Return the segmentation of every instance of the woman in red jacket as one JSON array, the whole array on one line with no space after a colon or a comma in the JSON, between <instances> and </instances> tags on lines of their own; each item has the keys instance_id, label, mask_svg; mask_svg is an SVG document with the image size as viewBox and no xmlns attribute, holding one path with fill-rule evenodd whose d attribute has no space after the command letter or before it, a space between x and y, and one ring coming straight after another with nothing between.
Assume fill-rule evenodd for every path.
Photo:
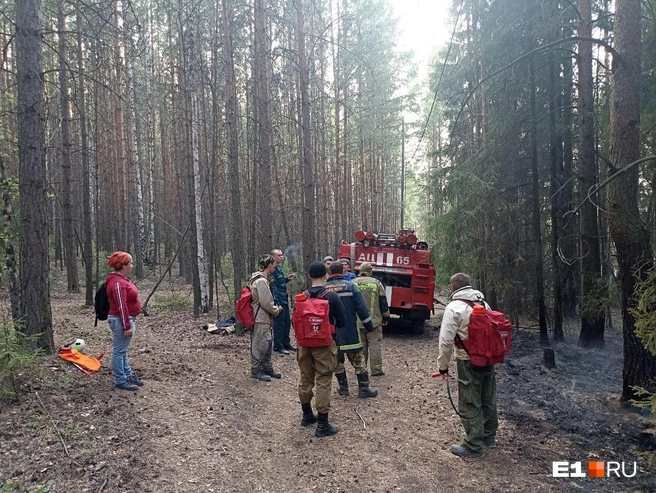
<instances>
[{"instance_id":1,"label":"woman in red jacket","mask_svg":"<svg viewBox=\"0 0 656 493\"><path fill-rule=\"evenodd\" d=\"M125 252L117 251L108 257L107 264L115 270L107 276L105 283L110 307L108 320L113 336L112 371L114 375L116 388L135 392L143 383L141 379L134 374L128 362L127 351L134 334L136 317L141 311L141 305L138 295L138 288L127 279L133 269L132 256Z\"/></svg>"}]
</instances>

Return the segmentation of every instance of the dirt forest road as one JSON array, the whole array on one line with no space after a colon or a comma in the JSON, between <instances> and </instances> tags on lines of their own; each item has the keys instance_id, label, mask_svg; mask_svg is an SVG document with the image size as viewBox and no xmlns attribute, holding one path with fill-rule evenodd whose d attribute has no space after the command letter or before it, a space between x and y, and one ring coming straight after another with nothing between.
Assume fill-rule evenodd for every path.
<instances>
[{"instance_id":1,"label":"dirt forest road","mask_svg":"<svg viewBox=\"0 0 656 493\"><path fill-rule=\"evenodd\" d=\"M30 377L18 404L3 403L0 412L0 492L346 492L656 492L656 479L643 452L655 446L647 417L623 410L616 404L621 383L621 337L610 333L606 349L586 352L576 347L573 328L567 345L555 346L557 368L551 371L541 368L542 352L535 333L519 332L510 360L498 370L500 419L499 446L477 461L460 459L449 452L450 445L462 439L462 427L447 399L444 382L429 377L435 366L438 333L433 320L423 336L407 336L397 329L386 335L383 348L386 376L371 378L380 393L375 399L357 399L357 384L352 368L348 368L351 397L338 397L334 386L330 420L341 428L338 436L316 439L311 429L301 427L297 390L298 370L293 356L274 355L275 368L284 376L267 384L249 378L249 337L209 335L200 328L214 317L192 320L189 310L153 305L151 317L140 317L130 353L131 363L146 383L137 393L114 390L109 365L112 338L104 322L94 329L91 310L83 308L82 295L56 295L53 299L57 345L82 337L86 340L89 354L106 353L102 370L89 378L56 357L48 358L39 375ZM630 474L635 461L638 469L634 478L552 478L552 461L582 462L586 473L588 461L625 461Z\"/></svg>"}]
</instances>

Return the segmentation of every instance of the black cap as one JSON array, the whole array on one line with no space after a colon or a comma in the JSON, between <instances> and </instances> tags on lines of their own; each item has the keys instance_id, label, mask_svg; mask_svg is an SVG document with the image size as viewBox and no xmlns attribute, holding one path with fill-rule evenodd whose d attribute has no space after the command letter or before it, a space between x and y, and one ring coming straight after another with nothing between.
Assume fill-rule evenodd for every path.
<instances>
[{"instance_id":1,"label":"black cap","mask_svg":"<svg viewBox=\"0 0 656 493\"><path fill-rule=\"evenodd\" d=\"M313 261L310 265L308 271L308 276L315 279L320 278L325 276L327 271L325 266L322 262L318 261Z\"/></svg>"}]
</instances>

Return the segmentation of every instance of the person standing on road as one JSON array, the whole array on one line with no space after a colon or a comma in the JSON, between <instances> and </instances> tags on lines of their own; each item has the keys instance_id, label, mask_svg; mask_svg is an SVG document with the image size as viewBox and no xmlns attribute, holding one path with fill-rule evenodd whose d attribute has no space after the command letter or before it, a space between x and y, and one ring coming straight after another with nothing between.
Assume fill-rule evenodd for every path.
<instances>
[{"instance_id":1,"label":"person standing on road","mask_svg":"<svg viewBox=\"0 0 656 493\"><path fill-rule=\"evenodd\" d=\"M273 369L271 358L272 352L272 338L271 320L282 311L282 307L275 304L269 285L269 277L275 269L276 261L272 255L268 254L261 257L258 262L260 270L253 273L250 279L252 298L251 306L253 310L255 324L251 332L251 378L267 382L274 378L281 379L281 374Z\"/></svg>"},{"instance_id":2,"label":"person standing on road","mask_svg":"<svg viewBox=\"0 0 656 493\"><path fill-rule=\"evenodd\" d=\"M282 311L273 319L273 351L286 355L291 351L296 351L296 347L292 345L289 336L291 327L288 296L286 284L296 278L296 274L293 273L285 277L282 267L284 260L284 255L282 251L278 249L273 249L271 254L275 260L276 265L270 279L271 290L276 304L282 307Z\"/></svg>"},{"instance_id":3,"label":"person standing on road","mask_svg":"<svg viewBox=\"0 0 656 493\"><path fill-rule=\"evenodd\" d=\"M330 407L332 385L332 374L337 364L337 348L334 339L329 346L317 347L304 347L300 344L297 351L297 361L300 372L298 391L303 414L301 425L307 427L317 422L315 436L320 437L335 435L338 431L338 427L330 424L328 418ZM345 321L344 308L340 299L335 293L327 292L324 286L326 271L325 265L321 262L315 261L309 265L308 274L312 285L307 291L312 299L322 297L329 302L329 318L332 325L338 328L343 326ZM315 403L318 415L314 415L312 409L311 402L314 387L316 387Z\"/></svg>"},{"instance_id":4,"label":"person standing on road","mask_svg":"<svg viewBox=\"0 0 656 493\"><path fill-rule=\"evenodd\" d=\"M133 269L132 257L128 252L117 251L108 256L107 264L115 270L106 277L105 283L109 304L108 322L113 335L112 368L116 388L128 391L135 391L144 384L140 378L134 374L128 360L127 351L134 335L136 318L141 312L141 305L138 290L128 279Z\"/></svg>"},{"instance_id":5,"label":"person standing on road","mask_svg":"<svg viewBox=\"0 0 656 493\"><path fill-rule=\"evenodd\" d=\"M336 329L336 336L338 348L338 363L334 373L339 385L338 393L345 396L349 396L347 375L344 365L346 356L355 370L359 386L358 398L377 397L379 391L369 386L369 376L363 352L363 345L357 325L357 318L360 319L366 331L371 332L375 329L366 306L358 289L352 282L344 280L343 273L343 264L339 262L333 262L330 268L331 274L325 288L337 293L344 306L346 320L344 326Z\"/></svg>"},{"instance_id":6,"label":"person standing on road","mask_svg":"<svg viewBox=\"0 0 656 493\"><path fill-rule=\"evenodd\" d=\"M462 444L453 444L451 450L456 456L480 458L484 456L485 448L496 448L496 436L498 424L495 366L476 367L472 365L469 356L461 343L456 342L456 337L463 341L468 339L468 326L474 303L488 307L481 292L472 288L470 276L463 273L456 273L450 279L452 294L452 300L446 307L440 330L438 364L439 371L443 379L449 378L449 365L454 346L456 344L456 358L458 374L458 407L462 422L466 432L466 436Z\"/></svg>"},{"instance_id":7,"label":"person standing on road","mask_svg":"<svg viewBox=\"0 0 656 493\"><path fill-rule=\"evenodd\" d=\"M353 282L361 292L363 300L369 311L370 316L375 329L373 332L367 332L362 322L358 319L358 327L363 345L363 352L366 365L371 355L370 366L372 376L381 376L385 374L383 370L382 359L382 337L383 339L382 327L387 324L390 317L390 313L384 286L380 281L372 276L372 265L368 262L363 262L359 268L359 275Z\"/></svg>"}]
</instances>

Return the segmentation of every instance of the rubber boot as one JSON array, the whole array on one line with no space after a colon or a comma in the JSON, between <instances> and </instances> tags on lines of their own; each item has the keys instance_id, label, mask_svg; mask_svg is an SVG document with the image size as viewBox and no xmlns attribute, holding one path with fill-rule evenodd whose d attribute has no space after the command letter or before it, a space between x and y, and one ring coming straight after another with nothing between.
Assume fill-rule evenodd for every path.
<instances>
[{"instance_id":1,"label":"rubber boot","mask_svg":"<svg viewBox=\"0 0 656 493\"><path fill-rule=\"evenodd\" d=\"M316 414L313 413L312 408L310 403L306 404L301 404L303 412L303 418L302 416L301 426L307 427L317 422L318 418Z\"/></svg>"},{"instance_id":2,"label":"rubber boot","mask_svg":"<svg viewBox=\"0 0 656 493\"><path fill-rule=\"evenodd\" d=\"M357 375L359 387L359 391L358 396L359 398L376 397L378 394L378 390L369 386L369 376L367 371L363 373Z\"/></svg>"},{"instance_id":3,"label":"rubber boot","mask_svg":"<svg viewBox=\"0 0 656 493\"><path fill-rule=\"evenodd\" d=\"M317 427L315 433L315 437L322 437L331 436L337 434L339 430L337 426L333 425L328 422L328 413L319 413Z\"/></svg>"},{"instance_id":4,"label":"rubber boot","mask_svg":"<svg viewBox=\"0 0 656 493\"><path fill-rule=\"evenodd\" d=\"M338 390L338 394L344 396L348 396L349 394L347 375L345 371L344 373L336 374L335 375L339 385Z\"/></svg>"}]
</instances>

